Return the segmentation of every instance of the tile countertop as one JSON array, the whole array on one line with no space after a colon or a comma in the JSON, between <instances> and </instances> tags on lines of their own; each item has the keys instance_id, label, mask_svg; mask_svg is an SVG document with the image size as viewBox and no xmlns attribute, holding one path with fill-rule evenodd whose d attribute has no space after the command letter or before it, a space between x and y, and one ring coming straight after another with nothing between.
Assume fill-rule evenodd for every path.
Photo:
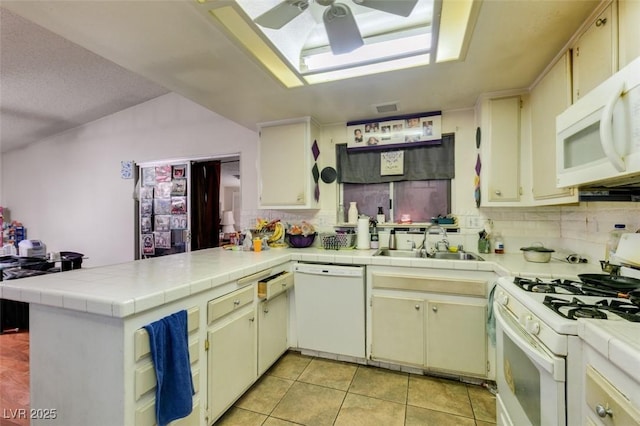
<instances>
[{"instance_id":1,"label":"tile countertop","mask_svg":"<svg viewBox=\"0 0 640 426\"><path fill-rule=\"evenodd\" d=\"M602 321L586 319L579 319L578 328L578 334L582 340L603 356L614 364L640 384L640 324L626 321Z\"/></svg>"},{"instance_id":2,"label":"tile countertop","mask_svg":"<svg viewBox=\"0 0 640 426\"><path fill-rule=\"evenodd\" d=\"M226 250L217 248L93 268L86 268L58 273L0 282L0 298L15 300L122 318L132 315L190 296L289 261L304 261L330 263L491 271L501 276L516 275L546 278L574 278L581 273L599 273L600 268L594 264L584 264L574 265L554 260L548 263L531 263L524 260L522 254L483 255L485 262L410 258L396 258L372 256L375 250L347 250L333 251L316 248L296 249L272 249L258 253Z\"/></svg>"}]
</instances>

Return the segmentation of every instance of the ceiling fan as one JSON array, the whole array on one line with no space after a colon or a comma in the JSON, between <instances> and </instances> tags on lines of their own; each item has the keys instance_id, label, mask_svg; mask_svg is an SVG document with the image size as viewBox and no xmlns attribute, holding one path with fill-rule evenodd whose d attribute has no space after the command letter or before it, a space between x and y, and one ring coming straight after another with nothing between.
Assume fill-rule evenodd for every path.
<instances>
[{"instance_id":1,"label":"ceiling fan","mask_svg":"<svg viewBox=\"0 0 640 426\"><path fill-rule=\"evenodd\" d=\"M315 0L316 4L327 7L323 14L323 20L332 52L337 55L351 52L364 44L361 34L350 8L342 3L337 3L333 0ZM279 29L291 21L306 10L309 6L310 0L285 0L256 18L255 23L266 28ZM355 4L408 18L419 0L352 0Z\"/></svg>"}]
</instances>

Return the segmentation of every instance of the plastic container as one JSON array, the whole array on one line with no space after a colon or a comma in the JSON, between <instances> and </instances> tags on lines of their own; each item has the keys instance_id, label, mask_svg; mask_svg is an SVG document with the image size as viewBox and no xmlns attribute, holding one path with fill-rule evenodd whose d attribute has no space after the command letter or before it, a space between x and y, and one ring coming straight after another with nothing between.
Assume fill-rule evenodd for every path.
<instances>
[{"instance_id":1,"label":"plastic container","mask_svg":"<svg viewBox=\"0 0 640 426\"><path fill-rule=\"evenodd\" d=\"M613 229L609 232L609 236L605 248L605 261L609 261L614 256L618 246L622 234L627 233L628 231L625 224L615 224Z\"/></svg>"},{"instance_id":2,"label":"plastic container","mask_svg":"<svg viewBox=\"0 0 640 426\"><path fill-rule=\"evenodd\" d=\"M497 254L503 254L504 252L504 242L501 234L498 232L499 233L495 233L494 240L494 252Z\"/></svg>"},{"instance_id":3,"label":"plastic container","mask_svg":"<svg viewBox=\"0 0 640 426\"><path fill-rule=\"evenodd\" d=\"M358 219L358 211L356 202L350 202L350 206L348 212L348 223L352 224L356 224Z\"/></svg>"}]
</instances>

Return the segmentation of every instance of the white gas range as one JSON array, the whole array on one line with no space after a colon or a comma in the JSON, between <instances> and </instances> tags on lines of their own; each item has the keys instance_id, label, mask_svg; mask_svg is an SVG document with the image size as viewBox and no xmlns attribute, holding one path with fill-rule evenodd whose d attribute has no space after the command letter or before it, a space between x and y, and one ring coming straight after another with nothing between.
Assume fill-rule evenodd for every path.
<instances>
[{"instance_id":1,"label":"white gas range","mask_svg":"<svg viewBox=\"0 0 640 426\"><path fill-rule=\"evenodd\" d=\"M494 313L496 321L497 375L498 392L497 399L497 424L512 425L567 425L582 424L581 412L582 408L581 400L583 384L582 359L582 344L578 332L578 318L599 318L603 321L622 321L634 323L640 321L640 308L623 297L625 293L612 288L593 285L576 280L529 279L514 277L503 277L498 280L494 295ZM624 290L637 283L633 278L620 278Z\"/></svg>"}]
</instances>

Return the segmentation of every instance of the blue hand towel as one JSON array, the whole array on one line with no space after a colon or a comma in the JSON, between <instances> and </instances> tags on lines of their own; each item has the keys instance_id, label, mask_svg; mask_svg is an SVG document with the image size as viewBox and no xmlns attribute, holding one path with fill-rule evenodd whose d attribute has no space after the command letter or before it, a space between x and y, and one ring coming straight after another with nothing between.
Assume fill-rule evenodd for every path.
<instances>
[{"instance_id":1,"label":"blue hand towel","mask_svg":"<svg viewBox=\"0 0 640 426\"><path fill-rule=\"evenodd\" d=\"M194 392L188 348L187 311L183 310L143 327L149 334L151 354L157 378L156 397L156 421L159 426L163 426L176 419L185 417L192 412L192 397Z\"/></svg>"}]
</instances>

